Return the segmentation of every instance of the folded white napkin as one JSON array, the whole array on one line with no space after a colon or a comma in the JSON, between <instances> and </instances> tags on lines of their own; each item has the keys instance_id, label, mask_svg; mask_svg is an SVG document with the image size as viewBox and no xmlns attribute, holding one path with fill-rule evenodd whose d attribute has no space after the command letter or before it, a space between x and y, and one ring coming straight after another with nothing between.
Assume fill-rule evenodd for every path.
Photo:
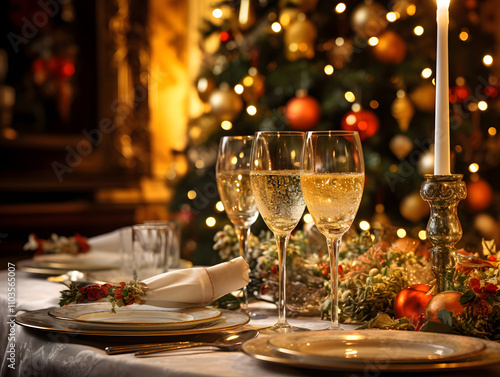
<instances>
[{"instance_id":1,"label":"folded white napkin","mask_svg":"<svg viewBox=\"0 0 500 377\"><path fill-rule=\"evenodd\" d=\"M224 295L247 285L249 281L248 270L249 266L241 256L230 261L222 263L209 267L197 267L189 269L177 270L160 274L144 280L143 281L148 288L145 304L162 307L176 307L201 306L206 305Z\"/></svg>"},{"instance_id":2,"label":"folded white napkin","mask_svg":"<svg viewBox=\"0 0 500 377\"><path fill-rule=\"evenodd\" d=\"M115 252L119 252L121 245L131 244L130 245L131 248L132 233L132 229L129 225L128 227L124 227L111 232L89 238L88 238L87 242L90 247L90 251L97 250L102 251Z\"/></svg>"}]
</instances>

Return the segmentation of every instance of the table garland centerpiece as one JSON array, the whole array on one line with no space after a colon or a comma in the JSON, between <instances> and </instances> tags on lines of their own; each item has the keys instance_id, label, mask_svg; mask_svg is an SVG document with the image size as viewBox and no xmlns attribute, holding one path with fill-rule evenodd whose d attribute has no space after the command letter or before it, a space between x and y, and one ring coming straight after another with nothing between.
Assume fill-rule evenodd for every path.
<instances>
[{"instance_id":1,"label":"table garland centerpiece","mask_svg":"<svg viewBox=\"0 0 500 377\"><path fill-rule=\"evenodd\" d=\"M463 249L458 251L454 291L437 293L429 259L430 243L407 237L399 238L394 229L384 228L376 235L366 231L357 234L351 231L344 237L339 258L339 319L341 323L359 323L362 328L377 328L442 332L474 336L492 340L500 340L500 254L493 241L483 241L483 251L481 255L470 253ZM287 252L288 290L288 308L292 315L320 315L322 319L329 319L330 265L325 241L314 225L308 224L292 235ZM270 232L263 232L257 236L250 234L249 247L250 282L248 286L249 297L275 302L278 271L277 251ZM232 225L228 225L214 236L214 248L223 260L238 254L238 241Z\"/></svg>"}]
</instances>

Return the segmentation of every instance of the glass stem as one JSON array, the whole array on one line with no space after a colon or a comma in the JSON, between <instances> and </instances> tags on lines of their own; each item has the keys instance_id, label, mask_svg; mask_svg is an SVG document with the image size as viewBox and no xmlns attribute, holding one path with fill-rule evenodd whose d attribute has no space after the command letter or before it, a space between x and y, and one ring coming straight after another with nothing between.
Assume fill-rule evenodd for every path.
<instances>
[{"instance_id":1,"label":"glass stem","mask_svg":"<svg viewBox=\"0 0 500 377\"><path fill-rule=\"evenodd\" d=\"M338 237L327 238L327 242L329 251L330 261L331 288L331 322L330 329L340 329L338 318L338 273L339 255L341 240L341 236L336 236Z\"/></svg>"},{"instance_id":2,"label":"glass stem","mask_svg":"<svg viewBox=\"0 0 500 377\"><path fill-rule=\"evenodd\" d=\"M289 235L276 235L276 239L278 252L279 270L279 276L278 299L278 319L277 326L287 326L286 307L286 252L290 237Z\"/></svg>"},{"instance_id":3,"label":"glass stem","mask_svg":"<svg viewBox=\"0 0 500 377\"><path fill-rule=\"evenodd\" d=\"M240 256L244 258L248 263L248 239L250 232L250 228L243 226L235 226L235 232L237 236L239 244L239 252ZM248 293L247 286L242 287L243 299L240 305L245 312L248 308Z\"/></svg>"}]
</instances>

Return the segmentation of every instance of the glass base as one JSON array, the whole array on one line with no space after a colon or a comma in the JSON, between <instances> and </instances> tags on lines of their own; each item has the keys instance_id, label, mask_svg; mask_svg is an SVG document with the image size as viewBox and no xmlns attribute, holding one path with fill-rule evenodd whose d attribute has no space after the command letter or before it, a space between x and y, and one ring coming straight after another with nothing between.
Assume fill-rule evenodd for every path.
<instances>
[{"instance_id":1,"label":"glass base","mask_svg":"<svg viewBox=\"0 0 500 377\"><path fill-rule=\"evenodd\" d=\"M335 326L332 324L330 324L325 330L342 331L344 330L340 327L340 325L336 326Z\"/></svg>"},{"instance_id":2,"label":"glass base","mask_svg":"<svg viewBox=\"0 0 500 377\"><path fill-rule=\"evenodd\" d=\"M245 311L245 315L246 313L250 318L251 319L263 319L268 318L268 315L264 313L261 313L257 311Z\"/></svg>"},{"instance_id":3,"label":"glass base","mask_svg":"<svg viewBox=\"0 0 500 377\"><path fill-rule=\"evenodd\" d=\"M248 308L248 305L246 308L244 305L240 305L240 309L239 310L240 312L245 314L251 319L264 319L269 317L269 315L264 311L252 309Z\"/></svg>"},{"instance_id":4,"label":"glass base","mask_svg":"<svg viewBox=\"0 0 500 377\"><path fill-rule=\"evenodd\" d=\"M309 329L290 325L290 324L286 323L282 324L278 323L270 327L263 328L259 330L260 333L269 335L276 334L285 334L289 333L298 332L310 331Z\"/></svg>"}]
</instances>

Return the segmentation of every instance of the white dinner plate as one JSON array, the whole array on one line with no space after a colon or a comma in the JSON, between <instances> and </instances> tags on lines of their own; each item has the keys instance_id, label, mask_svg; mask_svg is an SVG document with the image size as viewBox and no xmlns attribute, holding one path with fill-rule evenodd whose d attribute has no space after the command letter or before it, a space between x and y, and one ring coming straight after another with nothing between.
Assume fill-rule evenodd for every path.
<instances>
[{"instance_id":1,"label":"white dinner plate","mask_svg":"<svg viewBox=\"0 0 500 377\"><path fill-rule=\"evenodd\" d=\"M204 307L176 309L168 308L163 308L145 305L132 305L119 308L115 308L115 314L111 310L111 303L76 304L55 308L49 310L49 315L59 320L77 322L81 328L90 329L109 329L120 330L141 331L145 329L150 330L174 330L185 329L210 323L216 320L221 316L221 312L217 309Z\"/></svg>"},{"instance_id":2,"label":"white dinner plate","mask_svg":"<svg viewBox=\"0 0 500 377\"><path fill-rule=\"evenodd\" d=\"M296 355L279 352L268 344L269 338L263 337L250 340L243 344L242 349L244 353L256 359L285 366L302 368L334 371L353 372L362 372L366 375L380 375L381 372L430 372L475 369L482 367L500 363L500 344L491 341L483 340L478 340L486 346L482 351L475 355L468 358L446 362L442 360L424 363L419 362L395 363L379 361L373 362L354 359L346 359L342 360L296 354ZM451 343L462 342L466 337L454 335L427 333L424 334L431 337L436 336ZM360 330L360 332L378 331L397 332L388 330ZM301 334L307 338L312 332L305 332Z\"/></svg>"},{"instance_id":3,"label":"white dinner plate","mask_svg":"<svg viewBox=\"0 0 500 377\"><path fill-rule=\"evenodd\" d=\"M389 331L373 330L355 331L322 331L303 334L292 333L273 336L269 340L270 347L281 353L300 356L325 359L338 362L352 362L413 363L424 363L464 359L475 355L484 350L485 346L480 339L469 337L458 337L458 341L452 342L447 338L443 338L441 334L409 331Z\"/></svg>"},{"instance_id":4,"label":"white dinner plate","mask_svg":"<svg viewBox=\"0 0 500 377\"><path fill-rule=\"evenodd\" d=\"M242 326L249 322L249 317L244 313L226 310L220 310L222 315L216 320L207 324L186 329L153 330L147 327L141 327L135 330L125 330L109 327L100 327L96 329L87 328L78 321L68 321L58 319L48 314L49 309L40 309L42 310L31 311L18 314L15 320L17 324L29 329L47 332L54 332L72 335L77 335L105 337L158 337L183 336L229 330Z\"/></svg>"}]
</instances>

